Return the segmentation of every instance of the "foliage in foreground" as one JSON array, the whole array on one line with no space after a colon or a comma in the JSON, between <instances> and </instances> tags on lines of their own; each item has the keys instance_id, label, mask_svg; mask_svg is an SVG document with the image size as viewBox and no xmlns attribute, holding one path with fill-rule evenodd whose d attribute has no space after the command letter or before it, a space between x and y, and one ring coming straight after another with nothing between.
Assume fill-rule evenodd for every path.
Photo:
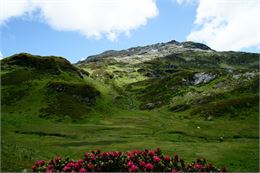
<instances>
[{"instance_id":1,"label":"foliage in foreground","mask_svg":"<svg viewBox=\"0 0 260 173\"><path fill-rule=\"evenodd\" d=\"M206 163L206 159L198 159L194 162L190 164L184 162L184 160L179 158L177 154L174 154L173 157L167 156L163 154L160 148L157 148L157 150L149 150L145 149L144 151L136 150L131 151L133 152L102 152L99 150L84 154L84 158L77 161L70 160L69 158L63 159L58 156L48 162L41 160L37 161L32 167L32 172L97 172L226 172L226 169L224 168L219 169L211 164Z\"/></svg>"}]
</instances>

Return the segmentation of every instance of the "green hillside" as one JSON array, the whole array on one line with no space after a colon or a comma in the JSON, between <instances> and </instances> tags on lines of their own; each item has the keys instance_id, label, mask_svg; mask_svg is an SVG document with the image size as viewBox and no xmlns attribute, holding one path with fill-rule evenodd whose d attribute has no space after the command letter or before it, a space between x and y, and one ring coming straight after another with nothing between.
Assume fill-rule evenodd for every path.
<instances>
[{"instance_id":1,"label":"green hillside","mask_svg":"<svg viewBox=\"0 0 260 173\"><path fill-rule=\"evenodd\" d=\"M114 150L125 151L135 149L154 148L158 146L168 154L177 153L188 162L200 157L204 157L219 167L226 166L229 171L242 171L259 172L259 55L254 53L234 52L217 52L202 44L190 42L179 43L175 41L170 42L118 51L109 51L88 58L73 65L64 58L51 56L45 57L32 55L25 53L17 54L1 60L1 131L2 135L1 146L1 161L2 171L21 171L25 169L29 172L32 165L36 160L43 159L49 160L56 155L79 159L84 151L100 148L104 151Z\"/></svg>"}]
</instances>

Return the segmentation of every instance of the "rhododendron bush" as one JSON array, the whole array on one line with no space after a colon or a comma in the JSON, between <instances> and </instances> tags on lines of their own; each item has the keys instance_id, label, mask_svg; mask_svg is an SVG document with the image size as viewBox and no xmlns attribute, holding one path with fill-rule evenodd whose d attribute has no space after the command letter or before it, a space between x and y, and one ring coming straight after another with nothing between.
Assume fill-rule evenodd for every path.
<instances>
[{"instance_id":1,"label":"rhododendron bush","mask_svg":"<svg viewBox=\"0 0 260 173\"><path fill-rule=\"evenodd\" d=\"M157 150L146 150L142 151L138 150L134 150L131 152L102 152L99 150L84 154L84 158L77 161L71 160L69 158L63 159L57 155L54 159L47 162L43 160L37 161L32 167L32 172L226 172L225 168L219 169L211 164L207 164L205 159L198 159L194 162L189 164L184 162L184 160L179 158L177 154L175 154L171 157L163 154L159 147Z\"/></svg>"}]
</instances>

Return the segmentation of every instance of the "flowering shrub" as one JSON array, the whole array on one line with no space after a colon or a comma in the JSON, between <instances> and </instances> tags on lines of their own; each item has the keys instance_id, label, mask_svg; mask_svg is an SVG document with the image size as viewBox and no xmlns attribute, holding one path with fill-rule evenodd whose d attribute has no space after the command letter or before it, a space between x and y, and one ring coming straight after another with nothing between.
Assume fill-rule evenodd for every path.
<instances>
[{"instance_id":1,"label":"flowering shrub","mask_svg":"<svg viewBox=\"0 0 260 173\"><path fill-rule=\"evenodd\" d=\"M41 160L37 161L32 167L32 172L226 172L226 168L219 169L215 167L211 164L207 164L205 159L198 159L194 162L190 164L184 162L184 160L179 158L177 154L174 154L173 157L167 156L163 154L160 148L157 148L157 150L147 150L142 151L138 150L134 150L131 152L102 152L99 150L84 154L84 158L77 161L75 161L68 159L63 159L58 156L48 162Z\"/></svg>"}]
</instances>

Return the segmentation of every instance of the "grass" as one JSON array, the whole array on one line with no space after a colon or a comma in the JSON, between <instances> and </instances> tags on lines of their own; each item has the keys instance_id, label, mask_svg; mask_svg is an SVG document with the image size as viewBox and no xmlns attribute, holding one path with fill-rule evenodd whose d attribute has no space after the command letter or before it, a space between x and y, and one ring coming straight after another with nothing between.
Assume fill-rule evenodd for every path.
<instances>
[{"instance_id":1,"label":"grass","mask_svg":"<svg viewBox=\"0 0 260 173\"><path fill-rule=\"evenodd\" d=\"M2 114L2 170L9 171L20 171L24 169L29 169L35 160L42 159L49 159L58 154L64 157L69 156L75 159L81 158L84 151L100 148L105 151L112 150L116 150L125 151L135 149L153 148L160 146L168 154L177 153L187 161L191 161L198 157L204 157L218 166L227 166L230 171L258 171L258 164L259 158L257 153L259 152L258 145L259 136L258 131L258 125L259 119L257 113L252 114L243 120L237 119L229 119L226 126L227 118L217 118L209 122L199 118L195 117L187 119L183 119L174 114L167 111L154 111L150 112L144 111L125 111L119 111L98 117L89 115L88 122L77 121L77 123L63 122L57 122L53 120L46 120L38 118L26 119L24 115L19 115L20 125L15 124L18 114ZM220 137L223 137L223 142L218 141ZM10 168L10 164L16 164Z\"/></svg>"}]
</instances>

